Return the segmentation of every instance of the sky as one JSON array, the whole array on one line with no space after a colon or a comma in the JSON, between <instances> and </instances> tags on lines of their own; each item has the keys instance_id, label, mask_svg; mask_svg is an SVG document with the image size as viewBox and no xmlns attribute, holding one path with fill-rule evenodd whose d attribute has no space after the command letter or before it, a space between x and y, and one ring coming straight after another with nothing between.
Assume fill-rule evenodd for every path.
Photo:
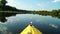
<instances>
[{"instance_id":1,"label":"sky","mask_svg":"<svg viewBox=\"0 0 60 34\"><path fill-rule=\"evenodd\" d=\"M16 7L17 9L30 10L49 10L60 9L60 0L6 0L8 3L5 5L11 5L9 6Z\"/></svg>"}]
</instances>

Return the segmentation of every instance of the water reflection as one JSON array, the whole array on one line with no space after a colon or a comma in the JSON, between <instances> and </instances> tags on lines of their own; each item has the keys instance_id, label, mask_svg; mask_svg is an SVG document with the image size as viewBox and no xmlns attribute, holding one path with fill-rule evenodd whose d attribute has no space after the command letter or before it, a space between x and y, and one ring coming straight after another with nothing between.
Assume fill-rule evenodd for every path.
<instances>
[{"instance_id":1,"label":"water reflection","mask_svg":"<svg viewBox=\"0 0 60 34\"><path fill-rule=\"evenodd\" d=\"M12 32L9 32L7 27L5 26L0 25L0 34L12 34Z\"/></svg>"},{"instance_id":2,"label":"water reflection","mask_svg":"<svg viewBox=\"0 0 60 34\"><path fill-rule=\"evenodd\" d=\"M51 16L51 17L60 19L60 15L53 15L45 14L41 14L37 13L38 15L47 16Z\"/></svg>"},{"instance_id":3,"label":"water reflection","mask_svg":"<svg viewBox=\"0 0 60 34\"><path fill-rule=\"evenodd\" d=\"M49 24L50 26L57 29L59 27L57 25L53 24Z\"/></svg>"},{"instance_id":4,"label":"water reflection","mask_svg":"<svg viewBox=\"0 0 60 34\"><path fill-rule=\"evenodd\" d=\"M2 23L6 23L6 24L2 24L0 23L0 34L19 34L29 24L29 22L31 22L32 20L33 24L36 28L38 28L41 32L43 32L43 34L57 34L60 33L60 27L59 27L60 26L60 19L55 18L50 16L42 16L42 15L37 15L37 14L34 15L34 14L12 14L12 13L0 13L0 20ZM11 17L11 16L14 16L14 17ZM4 26L1 26L1 25L4 25ZM6 25L6 26L5 26Z\"/></svg>"},{"instance_id":5,"label":"water reflection","mask_svg":"<svg viewBox=\"0 0 60 34\"><path fill-rule=\"evenodd\" d=\"M60 19L54 18L50 16L42 16L42 15L38 15L36 14L34 15L34 14L13 14L11 13L9 14L7 13L5 14L5 13L3 14L3 13L0 13L0 16L2 17L0 18L1 20L0 21L3 22L1 21L2 20L1 18L4 17L3 19L7 19L5 21L6 24L2 24L0 23L0 34L7 34L8 33L8 34L19 34L29 24L29 22L31 22L32 20L33 24L35 27L38 28L43 34L60 34L60 27L59 26L60 26ZM1 31L6 31L6 33ZM1 25L4 25L4 26L1 26ZM5 26L5 25L7 25ZM3 16L2 16L3 15ZM15 16L16 15L16 16ZM5 29L4 29L5 28Z\"/></svg>"},{"instance_id":6,"label":"water reflection","mask_svg":"<svg viewBox=\"0 0 60 34\"><path fill-rule=\"evenodd\" d=\"M1 22L3 23L7 21L5 17L3 16L1 16L0 19Z\"/></svg>"},{"instance_id":7,"label":"water reflection","mask_svg":"<svg viewBox=\"0 0 60 34\"><path fill-rule=\"evenodd\" d=\"M5 22L8 20L4 17L16 16L16 13L0 13L0 22L4 23ZM43 14L39 14L37 15L48 16L52 16L54 19L54 17L57 18L55 17L59 18L60 20L60 16L56 15L56 16L55 15L51 15ZM39 21L38 19L37 21Z\"/></svg>"},{"instance_id":8,"label":"water reflection","mask_svg":"<svg viewBox=\"0 0 60 34\"><path fill-rule=\"evenodd\" d=\"M17 14L15 13L0 13L0 22L4 23L5 22L8 20L4 17L16 16L15 15Z\"/></svg>"}]
</instances>

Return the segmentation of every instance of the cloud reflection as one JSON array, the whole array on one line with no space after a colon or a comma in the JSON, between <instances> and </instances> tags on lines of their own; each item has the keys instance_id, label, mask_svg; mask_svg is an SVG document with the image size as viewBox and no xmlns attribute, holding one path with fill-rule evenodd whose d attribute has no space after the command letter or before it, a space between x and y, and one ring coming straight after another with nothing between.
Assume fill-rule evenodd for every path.
<instances>
[{"instance_id":1,"label":"cloud reflection","mask_svg":"<svg viewBox=\"0 0 60 34\"><path fill-rule=\"evenodd\" d=\"M12 32L8 32L8 28L4 26L0 26L0 34L12 34Z\"/></svg>"},{"instance_id":2,"label":"cloud reflection","mask_svg":"<svg viewBox=\"0 0 60 34\"><path fill-rule=\"evenodd\" d=\"M50 26L57 29L59 27L57 25L53 24L49 24Z\"/></svg>"}]
</instances>

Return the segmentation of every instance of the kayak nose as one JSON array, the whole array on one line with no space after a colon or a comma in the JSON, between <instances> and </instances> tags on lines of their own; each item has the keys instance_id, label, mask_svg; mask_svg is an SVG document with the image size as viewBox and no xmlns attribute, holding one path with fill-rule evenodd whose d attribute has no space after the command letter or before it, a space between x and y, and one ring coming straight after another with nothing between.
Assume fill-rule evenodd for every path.
<instances>
[{"instance_id":1,"label":"kayak nose","mask_svg":"<svg viewBox=\"0 0 60 34\"><path fill-rule=\"evenodd\" d=\"M32 22L31 21L29 25L32 26Z\"/></svg>"},{"instance_id":2,"label":"kayak nose","mask_svg":"<svg viewBox=\"0 0 60 34\"><path fill-rule=\"evenodd\" d=\"M42 34L42 32L40 31L32 25L32 22L30 22L30 24L19 34Z\"/></svg>"}]
</instances>

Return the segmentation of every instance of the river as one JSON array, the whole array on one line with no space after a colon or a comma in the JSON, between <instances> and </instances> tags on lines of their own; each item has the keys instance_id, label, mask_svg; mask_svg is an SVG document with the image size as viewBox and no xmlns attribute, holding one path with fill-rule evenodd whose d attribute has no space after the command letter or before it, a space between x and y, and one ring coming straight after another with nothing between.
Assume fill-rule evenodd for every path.
<instances>
[{"instance_id":1,"label":"river","mask_svg":"<svg viewBox=\"0 0 60 34\"><path fill-rule=\"evenodd\" d=\"M0 20L0 34L19 34L31 21L36 28L39 29L43 34L60 34L60 19L56 17L52 17L52 16L42 16L42 15L38 15L38 14L16 14L15 16L9 16L9 17L5 17L4 19L5 19L4 23L3 22L1 22L2 20ZM0 19L1 19L1 18Z\"/></svg>"}]
</instances>

